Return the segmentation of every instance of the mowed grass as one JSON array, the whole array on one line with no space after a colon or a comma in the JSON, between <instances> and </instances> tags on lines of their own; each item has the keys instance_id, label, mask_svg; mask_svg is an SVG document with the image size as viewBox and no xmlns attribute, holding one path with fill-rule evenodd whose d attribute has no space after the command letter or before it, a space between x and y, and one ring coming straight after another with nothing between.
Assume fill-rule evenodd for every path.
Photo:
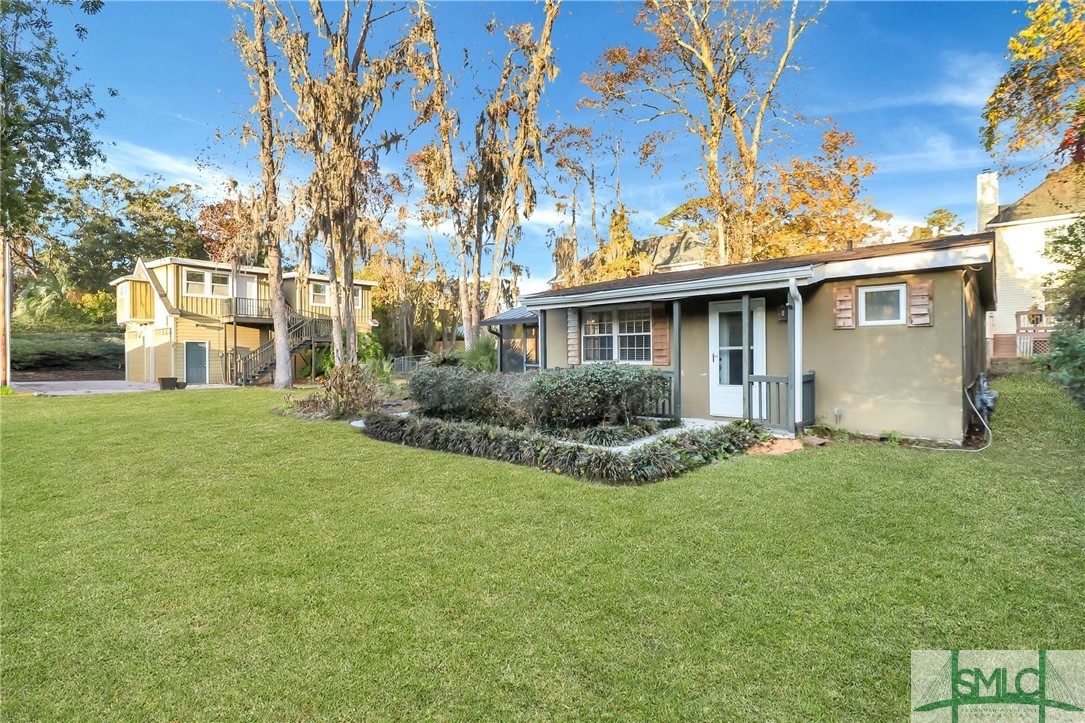
<instances>
[{"instance_id":1,"label":"mowed grass","mask_svg":"<svg viewBox=\"0 0 1085 723\"><path fill-rule=\"evenodd\" d=\"M307 422L271 415L282 396L265 390L196 391L56 399L9 397L2 399L2 716L4 720L397 719L556 719L901 720L908 713L910 650L932 648L1085 648L1085 416L1062 391L1036 376L1003 379L994 447L980 454L923 451L849 442L781 457L744 457L666 482L639 488L608 488L508 465L372 442L343 424Z\"/></svg>"}]
</instances>

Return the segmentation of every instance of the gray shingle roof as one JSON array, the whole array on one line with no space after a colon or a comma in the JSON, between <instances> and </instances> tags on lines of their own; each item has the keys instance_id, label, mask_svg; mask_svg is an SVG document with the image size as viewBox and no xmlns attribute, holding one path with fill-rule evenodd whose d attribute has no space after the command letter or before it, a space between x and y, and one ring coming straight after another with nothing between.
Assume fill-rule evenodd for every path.
<instances>
[{"instance_id":1,"label":"gray shingle roof","mask_svg":"<svg viewBox=\"0 0 1085 723\"><path fill-rule=\"evenodd\" d=\"M1064 215L1074 213L1085 213L1085 164L1073 163L1048 175L1041 184L1027 193L1015 203L1001 208L999 213L989 224L995 224Z\"/></svg>"},{"instance_id":2,"label":"gray shingle roof","mask_svg":"<svg viewBox=\"0 0 1085 723\"><path fill-rule=\"evenodd\" d=\"M480 324L484 326L494 326L524 324L538 324L538 317L536 313L522 306L516 306L487 319L482 320Z\"/></svg>"}]
</instances>

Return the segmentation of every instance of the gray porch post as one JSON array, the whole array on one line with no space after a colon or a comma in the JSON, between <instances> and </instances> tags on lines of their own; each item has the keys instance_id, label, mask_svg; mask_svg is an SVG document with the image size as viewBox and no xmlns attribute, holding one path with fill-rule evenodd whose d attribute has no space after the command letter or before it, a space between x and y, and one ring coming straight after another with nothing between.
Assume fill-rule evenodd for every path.
<instances>
[{"instance_id":1,"label":"gray porch post","mask_svg":"<svg viewBox=\"0 0 1085 723\"><path fill-rule=\"evenodd\" d=\"M672 302L672 360L673 364L672 385L672 411L675 419L681 420L681 316L681 303L678 299Z\"/></svg>"},{"instance_id":2,"label":"gray porch post","mask_svg":"<svg viewBox=\"0 0 1085 723\"><path fill-rule=\"evenodd\" d=\"M789 317L790 344L791 348L789 374L792 380L791 401L793 408L792 423L793 431L797 432L800 425L804 422L803 357L804 332L803 321L803 299L793 278L789 283L789 298L791 302Z\"/></svg>"},{"instance_id":3,"label":"gray porch post","mask_svg":"<svg viewBox=\"0 0 1085 723\"><path fill-rule=\"evenodd\" d=\"M547 369L546 339L546 318L547 312L541 309L537 311L538 319L538 328L537 351L539 365L540 369Z\"/></svg>"},{"instance_id":4,"label":"gray porch post","mask_svg":"<svg viewBox=\"0 0 1085 723\"><path fill-rule=\"evenodd\" d=\"M795 424L796 419L795 410L795 390L797 386L801 387L801 373L796 374L796 346L797 328L796 317L797 313L794 301L789 292L789 296L787 320L788 334L788 393L787 397L785 427L790 433L794 434L796 429Z\"/></svg>"},{"instance_id":5,"label":"gray porch post","mask_svg":"<svg viewBox=\"0 0 1085 723\"><path fill-rule=\"evenodd\" d=\"M750 342L750 294L743 294L742 299L742 385L743 419L751 419L750 390Z\"/></svg>"}]
</instances>

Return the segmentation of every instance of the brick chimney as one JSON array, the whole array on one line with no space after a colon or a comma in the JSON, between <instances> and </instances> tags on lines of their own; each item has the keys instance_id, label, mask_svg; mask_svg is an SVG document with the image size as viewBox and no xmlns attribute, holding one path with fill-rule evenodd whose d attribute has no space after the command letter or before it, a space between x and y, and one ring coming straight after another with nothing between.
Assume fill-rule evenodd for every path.
<instances>
[{"instance_id":1,"label":"brick chimney","mask_svg":"<svg viewBox=\"0 0 1085 723\"><path fill-rule=\"evenodd\" d=\"M977 232L984 232L988 223L996 217L999 211L998 188L998 172L986 170L977 176Z\"/></svg>"}]
</instances>

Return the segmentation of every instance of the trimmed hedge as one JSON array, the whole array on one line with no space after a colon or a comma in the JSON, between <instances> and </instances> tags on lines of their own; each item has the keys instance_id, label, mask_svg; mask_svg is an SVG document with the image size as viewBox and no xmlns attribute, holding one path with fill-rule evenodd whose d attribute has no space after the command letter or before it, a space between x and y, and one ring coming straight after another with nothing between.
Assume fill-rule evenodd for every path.
<instances>
[{"instance_id":1,"label":"trimmed hedge","mask_svg":"<svg viewBox=\"0 0 1085 723\"><path fill-rule=\"evenodd\" d=\"M590 364L575 367L552 369L530 374L508 374L477 372L459 366L432 366L418 369L409 380L410 398L416 402L424 415L442 419L497 424L508 427L519 427L532 424L549 429L587 430L604 426L611 428L636 425L637 417L650 415L658 403L670 394L670 383L667 377L656 370L636 365Z\"/></svg>"},{"instance_id":2,"label":"trimmed hedge","mask_svg":"<svg viewBox=\"0 0 1085 723\"><path fill-rule=\"evenodd\" d=\"M602 425L629 425L638 416L644 416L653 412L657 404L670 394L670 382L664 374L644 366L608 363L604 364L586 364L570 367L543 370L534 375L530 384L531 399L534 420L541 426L559 428L584 428Z\"/></svg>"},{"instance_id":3,"label":"trimmed hedge","mask_svg":"<svg viewBox=\"0 0 1085 723\"><path fill-rule=\"evenodd\" d=\"M521 426L530 422L530 410L526 402L528 396L526 388L528 378L523 375L476 372L460 366L421 367L412 374L408 384L409 396L418 404L420 412L426 416L454 420L501 424L507 426Z\"/></svg>"},{"instance_id":4,"label":"trimmed hedge","mask_svg":"<svg viewBox=\"0 0 1085 723\"><path fill-rule=\"evenodd\" d=\"M443 420L418 416L397 416L374 411L365 417L364 433L371 438L432 450L451 452L528 466L569 476L612 484L640 484L672 477L720 459L742 453L761 438L761 430L747 422L737 422L709 430L687 431L647 443L625 453L560 441L542 434L489 425Z\"/></svg>"}]
</instances>

